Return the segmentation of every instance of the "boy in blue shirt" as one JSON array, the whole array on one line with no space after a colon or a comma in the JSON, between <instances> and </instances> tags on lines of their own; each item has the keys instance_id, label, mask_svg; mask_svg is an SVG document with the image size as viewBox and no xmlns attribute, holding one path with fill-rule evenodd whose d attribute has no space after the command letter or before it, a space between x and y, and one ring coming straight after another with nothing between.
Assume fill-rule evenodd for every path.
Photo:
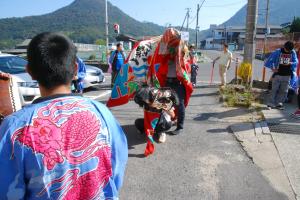
<instances>
[{"instance_id":1,"label":"boy in blue shirt","mask_svg":"<svg viewBox=\"0 0 300 200\"><path fill-rule=\"evenodd\" d=\"M273 52L267 60L265 64L266 67L272 69L273 73L274 73L272 81L272 85L271 98L269 103L268 104L269 107L272 108L284 109L283 104L285 101L287 97L290 82L291 78L295 73L298 62L297 56L295 51L293 42L289 41L284 44L284 47Z\"/></svg>"},{"instance_id":2,"label":"boy in blue shirt","mask_svg":"<svg viewBox=\"0 0 300 200\"><path fill-rule=\"evenodd\" d=\"M0 200L37 199L70 199L74 200L89 199L118 199L118 192L122 184L128 154L126 138L119 124L105 106L95 101L82 97L78 94L71 94L70 88L71 82L77 72L76 55L76 49L72 42L65 36L55 33L42 33L33 38L29 45L27 54L28 60L27 70L33 79L38 81L41 94L41 98L35 100L32 104L9 116L2 123L0 129Z\"/></svg>"}]
</instances>

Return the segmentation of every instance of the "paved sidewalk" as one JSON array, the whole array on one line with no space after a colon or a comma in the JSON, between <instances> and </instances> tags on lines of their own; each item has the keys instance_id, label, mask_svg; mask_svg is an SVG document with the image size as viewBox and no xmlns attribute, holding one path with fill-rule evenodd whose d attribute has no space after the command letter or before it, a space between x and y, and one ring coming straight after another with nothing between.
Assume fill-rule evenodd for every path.
<instances>
[{"instance_id":1,"label":"paved sidewalk","mask_svg":"<svg viewBox=\"0 0 300 200\"><path fill-rule=\"evenodd\" d=\"M300 154L300 120L291 118L291 114L297 109L296 104L285 104L286 109L282 111L283 110L271 109L272 110L264 109L263 113L268 124L275 144L284 166L290 182L293 189L296 194L298 200L300 199Z\"/></svg>"},{"instance_id":2,"label":"paved sidewalk","mask_svg":"<svg viewBox=\"0 0 300 200\"><path fill-rule=\"evenodd\" d=\"M267 128L266 129L263 123L239 123L231 126L230 128L238 140L241 144L243 148L247 153L247 154L252 160L261 170L263 175L268 178L271 184L279 191L287 195L289 200L295 200L295 195L285 169L271 135Z\"/></svg>"}]
</instances>

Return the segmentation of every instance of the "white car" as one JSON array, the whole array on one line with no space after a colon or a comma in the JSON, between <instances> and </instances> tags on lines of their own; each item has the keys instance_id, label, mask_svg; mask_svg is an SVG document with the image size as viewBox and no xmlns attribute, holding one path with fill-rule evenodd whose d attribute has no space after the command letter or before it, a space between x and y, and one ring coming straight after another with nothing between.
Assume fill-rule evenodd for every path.
<instances>
[{"instance_id":1,"label":"white car","mask_svg":"<svg viewBox=\"0 0 300 200\"><path fill-rule=\"evenodd\" d=\"M105 78L104 74L102 70L96 67L90 65L86 65L86 76L84 80L84 88L88 88L91 87L96 86L104 82L105 82Z\"/></svg>"},{"instance_id":2,"label":"white car","mask_svg":"<svg viewBox=\"0 0 300 200\"><path fill-rule=\"evenodd\" d=\"M0 71L11 74L12 76L13 82L17 84L21 98L21 101L22 105L29 103L34 99L40 96L40 92L39 90L37 81L32 80L30 76L26 71L25 66L27 65L27 61L24 59L18 56L8 54L4 54L0 53Z\"/></svg>"}]
</instances>

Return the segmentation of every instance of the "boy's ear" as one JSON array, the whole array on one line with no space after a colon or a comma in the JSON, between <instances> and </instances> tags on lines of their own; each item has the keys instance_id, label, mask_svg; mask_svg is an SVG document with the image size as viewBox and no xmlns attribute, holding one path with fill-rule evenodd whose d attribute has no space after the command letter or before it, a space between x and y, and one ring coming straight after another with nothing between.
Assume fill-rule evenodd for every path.
<instances>
[{"instance_id":1,"label":"boy's ear","mask_svg":"<svg viewBox=\"0 0 300 200\"><path fill-rule=\"evenodd\" d=\"M28 66L28 63L25 68L27 73L31 76L32 80L36 80Z\"/></svg>"}]
</instances>

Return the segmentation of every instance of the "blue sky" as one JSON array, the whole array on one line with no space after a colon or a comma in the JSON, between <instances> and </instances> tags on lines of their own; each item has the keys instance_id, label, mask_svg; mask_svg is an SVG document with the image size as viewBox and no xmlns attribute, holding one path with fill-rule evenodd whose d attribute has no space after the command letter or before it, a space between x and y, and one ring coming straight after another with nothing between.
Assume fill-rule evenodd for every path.
<instances>
[{"instance_id":1,"label":"blue sky","mask_svg":"<svg viewBox=\"0 0 300 200\"><path fill-rule=\"evenodd\" d=\"M112 4L118 7L126 13L139 21L147 21L156 23L165 26L166 24L177 25L181 25L186 14L185 8L192 8L191 16L191 20L195 18L196 14L196 9L197 3L201 4L202 0L135 0L109 0ZM13 17L21 17L25 16L45 14L67 5L75 0L0 0L0 18ZM208 28L210 24L219 24L224 22L236 13L242 6L246 4L247 0L206 0L200 11L199 20L200 29L204 29ZM196 25L196 19L191 23L190 27L194 28Z\"/></svg>"}]
</instances>

